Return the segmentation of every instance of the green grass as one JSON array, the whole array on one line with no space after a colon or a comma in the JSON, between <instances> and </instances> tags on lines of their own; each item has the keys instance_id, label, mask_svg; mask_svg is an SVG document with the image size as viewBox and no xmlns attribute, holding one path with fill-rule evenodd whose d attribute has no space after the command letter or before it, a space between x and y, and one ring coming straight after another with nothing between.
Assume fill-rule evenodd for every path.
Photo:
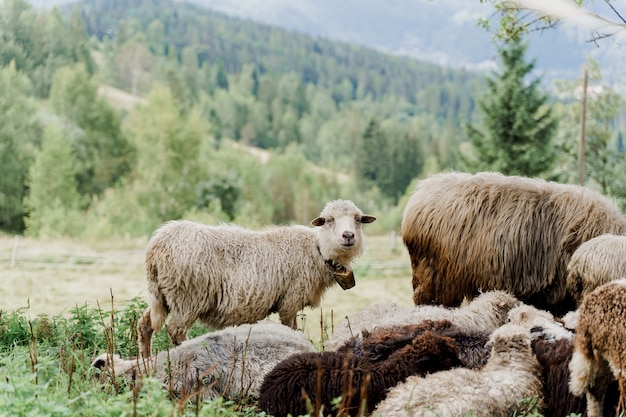
<instances>
[{"instance_id":1,"label":"green grass","mask_svg":"<svg viewBox=\"0 0 626 417\"><path fill-rule=\"evenodd\" d=\"M41 315L32 320L26 318L23 310L0 314L0 416L168 416L229 416L233 417L256 416L261 417L267 415L256 410L254 402L249 400L229 401L222 399L202 401L193 397L181 400L173 397L161 382L150 378L142 378L134 382L123 381L119 379L100 381L89 364L96 355L105 351L114 351L126 358L137 354L136 323L146 304L142 299L133 299L124 309L94 309L86 307L78 307L71 310L69 316L57 315L51 317ZM155 350L164 350L170 345L164 330L156 333L153 342ZM527 400L527 411L515 416L540 417L537 401ZM190 338L203 333L207 330L196 324L190 331Z\"/></svg>"},{"instance_id":2,"label":"green grass","mask_svg":"<svg viewBox=\"0 0 626 417\"><path fill-rule=\"evenodd\" d=\"M254 404L239 403L220 400L210 402L180 401L173 398L159 381L145 377L135 384L101 382L94 373L90 363L97 354L111 350L125 357L135 356L137 352L136 323L146 305L144 301L135 298L122 310L91 309L85 306L71 309L69 316L57 315L49 317L43 314L32 320L27 319L23 309L10 312L1 312L0 321L0 415L15 416L117 416L125 415L152 416L240 416L259 415L254 409ZM169 344L165 331L155 333L154 344L156 349L165 350ZM190 331L191 337L207 331L196 324Z\"/></svg>"}]
</instances>

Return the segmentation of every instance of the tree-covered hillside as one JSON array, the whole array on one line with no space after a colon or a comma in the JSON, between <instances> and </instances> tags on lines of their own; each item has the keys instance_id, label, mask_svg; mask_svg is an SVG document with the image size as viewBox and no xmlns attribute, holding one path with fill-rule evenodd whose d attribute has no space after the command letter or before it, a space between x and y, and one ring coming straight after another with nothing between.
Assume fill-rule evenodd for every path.
<instances>
[{"instance_id":1,"label":"tree-covered hillside","mask_svg":"<svg viewBox=\"0 0 626 417\"><path fill-rule=\"evenodd\" d=\"M0 229L53 237L59 235L94 237L148 235L165 220L185 217L208 222L231 221L254 226L289 222L308 223L331 198L350 198L368 213L386 213L374 227L388 230L399 225L403 199L414 181L427 173L459 168L459 152L468 146L463 127L476 118L476 102L486 91L483 75L443 68L359 47L306 36L217 14L182 2L163 0L86 0L61 9L35 10L24 0L6 0L0 4L0 146L3 150L0 180ZM126 92L140 104L120 106L97 92L111 91L113 86ZM556 168L544 167L557 178L571 178L573 160L568 150ZM599 139L610 150L614 148L614 135L605 131ZM249 149L264 148L270 159L260 159ZM569 124L559 130L573 129L578 121L565 118ZM556 143L566 149L572 149L566 138ZM609 114L590 114L603 121Z\"/></svg>"},{"instance_id":2,"label":"tree-covered hillside","mask_svg":"<svg viewBox=\"0 0 626 417\"><path fill-rule=\"evenodd\" d=\"M415 106L418 112L434 114L440 120L456 120L470 117L474 107L473 97L482 85L480 74L446 68L423 62L382 53L368 48L316 38L270 26L230 17L185 3L168 0L85 0L79 4L88 32L101 40L109 38L122 42L137 31L143 32L150 51L156 55L164 54L182 60L182 49L191 48L199 66L221 62L228 73L240 73L245 64L253 63L259 73L283 74L289 72L297 73L302 82L333 90L333 97L337 103L370 96L375 101L387 96L402 97Z\"/></svg>"},{"instance_id":3,"label":"tree-covered hillside","mask_svg":"<svg viewBox=\"0 0 626 417\"><path fill-rule=\"evenodd\" d=\"M329 198L350 198L370 212L392 208L427 164L433 170L453 166L462 136L461 124L473 116L475 94L483 83L480 75L441 68L359 47L310 37L217 14L184 3L164 0L84 1L60 9L35 10L24 0L3 1L0 16L0 54L2 91L12 92L2 96L4 136L0 135L11 161L0 184L0 230L25 231L34 235L146 235L166 219L190 217L208 221L225 220L257 225L294 222L308 223ZM138 98L139 106L117 108L97 93L102 85L119 88ZM271 150L270 161L262 161L232 143ZM377 227L391 227L398 222L397 215L387 223ZM54 164L61 154L68 163Z\"/></svg>"}]
</instances>

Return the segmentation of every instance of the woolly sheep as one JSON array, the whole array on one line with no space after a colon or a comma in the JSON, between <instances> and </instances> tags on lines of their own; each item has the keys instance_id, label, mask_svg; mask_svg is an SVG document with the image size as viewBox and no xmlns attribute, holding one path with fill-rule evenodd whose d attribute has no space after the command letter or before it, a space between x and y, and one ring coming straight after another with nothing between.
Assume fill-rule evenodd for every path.
<instances>
[{"instance_id":1,"label":"woolly sheep","mask_svg":"<svg viewBox=\"0 0 626 417\"><path fill-rule=\"evenodd\" d=\"M574 333L566 327L561 319L555 318L551 313L523 304L509 311L508 319L510 323L521 325L531 331L531 341L532 350L541 367L542 393L544 407L542 413L543 417L561 417L574 414L586 415L586 403L585 399L573 395L569 389L569 364L572 358L574 342ZM605 415L611 415L611 410L615 410L619 396L615 385L611 385L604 405Z\"/></svg>"},{"instance_id":2,"label":"woolly sheep","mask_svg":"<svg viewBox=\"0 0 626 417\"><path fill-rule=\"evenodd\" d=\"M412 270L413 299L416 304L442 304L446 306L457 306L466 297L474 297L478 291L499 290L509 291L525 302L559 315L575 307L566 291L567 264L571 256L581 243L605 233L626 234L626 218L612 201L593 190L577 185L569 185L516 176L506 176L493 172L483 172L474 175L454 172L435 175L419 182L404 209L401 230L402 237L410 255Z\"/></svg>"},{"instance_id":3,"label":"woolly sheep","mask_svg":"<svg viewBox=\"0 0 626 417\"><path fill-rule=\"evenodd\" d=\"M425 305L413 307L401 307L394 304L378 304L365 308L337 327L324 345L325 350L335 351L354 335L359 336L362 331L407 324L416 324L426 320L448 320L466 330L476 329L486 331L491 331L505 323L509 310L520 304L519 300L513 296L503 291L491 291L481 294L469 303L458 308L449 308L437 306Z\"/></svg>"},{"instance_id":4,"label":"woolly sheep","mask_svg":"<svg viewBox=\"0 0 626 417\"><path fill-rule=\"evenodd\" d=\"M607 387L612 380L622 381L626 374L626 322L626 279L617 279L600 286L585 296L578 310L578 321L574 342L574 351L570 366L570 390L577 396L587 396L587 417L596 417L601 415L602 407Z\"/></svg>"},{"instance_id":5,"label":"woolly sheep","mask_svg":"<svg viewBox=\"0 0 626 417\"><path fill-rule=\"evenodd\" d=\"M257 398L263 378L274 366L292 354L316 351L301 332L271 321L262 321L254 324L246 324L230 327L188 340L168 351L161 352L149 358L122 359L118 355L102 354L92 362L92 366L100 369L102 380L114 375L134 379L139 375L150 375L162 381L165 387L169 387L177 397L184 397L198 393L202 398L211 399L220 396L230 399L246 396Z\"/></svg>"},{"instance_id":6,"label":"woolly sheep","mask_svg":"<svg viewBox=\"0 0 626 417\"><path fill-rule=\"evenodd\" d=\"M508 319L510 323L520 325L530 330L532 339L531 345L532 350L540 365L542 385L542 395L544 399L544 408L542 413L543 417L561 417L573 414L583 414L587 408L584 400L573 395L569 390L569 363L572 357L574 333L566 328L551 313L523 304L509 311Z\"/></svg>"},{"instance_id":7,"label":"woolly sheep","mask_svg":"<svg viewBox=\"0 0 626 417\"><path fill-rule=\"evenodd\" d=\"M372 414L388 417L410 415L414 417L425 416L452 417L474 414L478 416L507 417L524 407L520 400L535 397L541 402L541 385L539 364L532 352L530 332L521 326L513 324L506 324L493 331L489 341L492 351L486 365L479 369L456 368L427 375L425 377L411 376L388 392L387 396L376 408Z\"/></svg>"},{"instance_id":8,"label":"woolly sheep","mask_svg":"<svg viewBox=\"0 0 626 417\"><path fill-rule=\"evenodd\" d=\"M533 336L540 333L547 340L553 340L564 339L573 341L574 333L569 329L565 327L561 319L555 318L550 312L536 308L536 307L522 303L518 306L510 310L507 316L507 322L523 326L532 332Z\"/></svg>"},{"instance_id":9,"label":"woolly sheep","mask_svg":"<svg viewBox=\"0 0 626 417\"><path fill-rule=\"evenodd\" d=\"M360 336L351 338L343 345L338 348L337 352L354 354L360 356L364 356L370 361L376 361L385 360L392 353L411 343L414 339L427 331L437 335L452 338L459 348L459 359L463 367L472 368L478 368L484 366L488 358L491 349L486 346L491 331L487 331L471 329L465 329L446 320L437 321L425 320L418 324L401 325L383 328L378 328L372 331L364 330Z\"/></svg>"},{"instance_id":10,"label":"woolly sheep","mask_svg":"<svg viewBox=\"0 0 626 417\"><path fill-rule=\"evenodd\" d=\"M542 413L542 417L560 417L574 415L587 416L587 402L585 397L575 396L569 388L570 375L569 366L573 356L574 344L573 338L554 339L551 335L540 332L533 333L532 348L541 368L541 377L543 384L544 409ZM602 415L607 416L617 415L616 410L618 406L620 394L618 384L613 381L608 387L602 404L597 405L604 410Z\"/></svg>"},{"instance_id":11,"label":"woolly sheep","mask_svg":"<svg viewBox=\"0 0 626 417\"><path fill-rule=\"evenodd\" d=\"M349 353L332 352L306 353L293 355L283 361L267 374L260 390L259 407L274 417L294 416L307 414L307 400L315 407L313 415L319 415L320 409L324 415L361 415L362 409L369 414L377 403L385 397L387 390L411 375L422 375L462 365L458 357L458 347L453 339L435 334L427 330L383 360L374 360L368 355L360 356ZM341 396L341 402L337 410L333 410L333 400Z\"/></svg>"},{"instance_id":12,"label":"woolly sheep","mask_svg":"<svg viewBox=\"0 0 626 417\"><path fill-rule=\"evenodd\" d=\"M282 323L295 329L297 313L306 306L317 307L324 292L337 281L345 290L355 285L351 262L362 253L364 246L361 224L375 222L375 217L365 214L350 200L336 200L326 204L320 215L311 222L314 228L299 225L268 228L263 231L251 231L235 225L208 226L188 221L171 221L157 229L148 243L145 262L146 266L149 296L149 306L138 323L140 353L145 356L150 355L150 342L153 332L161 328L169 313L170 319L167 330L174 344L178 346L185 338L188 329L197 318L212 327L218 328L261 320L271 313L277 312Z\"/></svg>"},{"instance_id":13,"label":"woolly sheep","mask_svg":"<svg viewBox=\"0 0 626 417\"><path fill-rule=\"evenodd\" d=\"M566 282L568 291L573 297L577 305L581 302L584 295L590 292L600 285L617 278L626 278L626 236L607 234L603 234L581 244L572 255L567 267L568 271Z\"/></svg>"}]
</instances>

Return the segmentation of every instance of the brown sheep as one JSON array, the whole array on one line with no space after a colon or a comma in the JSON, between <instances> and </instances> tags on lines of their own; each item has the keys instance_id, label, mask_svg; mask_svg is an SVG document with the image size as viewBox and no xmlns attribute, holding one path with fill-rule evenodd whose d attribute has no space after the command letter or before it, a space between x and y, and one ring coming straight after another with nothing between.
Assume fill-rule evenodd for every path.
<instances>
[{"instance_id":1,"label":"brown sheep","mask_svg":"<svg viewBox=\"0 0 626 417\"><path fill-rule=\"evenodd\" d=\"M267 374L261 386L258 404L260 408L275 417L285 417L289 414L294 416L307 414L307 400L317 411L322 410L323 415L361 415L362 408L369 414L377 404L385 397L387 390L411 375L422 375L462 365L458 357L458 346L452 338L437 335L427 330L385 358L373 360L367 353L363 356L351 353L329 352L295 354L286 359ZM333 410L332 401L341 396L342 398L337 410Z\"/></svg>"},{"instance_id":2,"label":"brown sheep","mask_svg":"<svg viewBox=\"0 0 626 417\"><path fill-rule=\"evenodd\" d=\"M472 368L478 368L483 366L487 360L491 349L486 345L490 335L491 331L472 329L467 329L462 326L457 325L448 320L425 320L418 324L400 325L376 329L371 331L363 330L361 335L352 337L343 345L338 348L337 352L354 354L360 356L365 356L371 361L378 361L385 360L394 352L412 342L412 340L427 331L438 335L452 338L459 347L459 359L463 367Z\"/></svg>"},{"instance_id":3,"label":"brown sheep","mask_svg":"<svg viewBox=\"0 0 626 417\"><path fill-rule=\"evenodd\" d=\"M567 265L571 256L581 243L605 233L626 234L626 218L612 201L595 191L581 186L560 184L537 179L483 172L475 175L464 173L448 173L435 175L421 181L411 195L403 214L401 233L410 256L412 267L413 301L417 304L442 304L446 306L458 306L465 297L475 297L479 291L498 290L509 291L523 301L560 315L572 309L574 304L566 289Z\"/></svg>"},{"instance_id":4,"label":"brown sheep","mask_svg":"<svg viewBox=\"0 0 626 417\"><path fill-rule=\"evenodd\" d=\"M174 344L179 345L186 337L186 332L197 318L214 328L257 322L273 312L278 313L282 323L295 329L297 313L307 306L317 307L325 291L338 282L345 290L355 285L351 262L361 254L364 248L362 224L374 222L376 217L363 214L355 204L348 200L336 200L326 204L320 215L312 221L313 228L298 225L274 227L261 231L251 231L235 225L208 226L188 221L173 221L165 224L155 231L148 244L145 260L149 294L149 306L138 323L140 353L145 357L150 356L150 345L153 332L160 329L169 315L168 333Z\"/></svg>"},{"instance_id":5,"label":"brown sheep","mask_svg":"<svg viewBox=\"0 0 626 417\"><path fill-rule=\"evenodd\" d=\"M600 286L585 296L579 308L578 321L574 341L574 351L570 366L570 390L577 396L586 396L588 417L600 417L607 388L612 380L622 381L626 376L626 306L626 279L619 279L607 283Z\"/></svg>"},{"instance_id":6,"label":"brown sheep","mask_svg":"<svg viewBox=\"0 0 626 417\"><path fill-rule=\"evenodd\" d=\"M567 289L579 306L584 295L592 291L597 287L611 280L619 278L626 278L626 236L607 234L603 234L581 244L573 254L568 264Z\"/></svg>"}]
</instances>

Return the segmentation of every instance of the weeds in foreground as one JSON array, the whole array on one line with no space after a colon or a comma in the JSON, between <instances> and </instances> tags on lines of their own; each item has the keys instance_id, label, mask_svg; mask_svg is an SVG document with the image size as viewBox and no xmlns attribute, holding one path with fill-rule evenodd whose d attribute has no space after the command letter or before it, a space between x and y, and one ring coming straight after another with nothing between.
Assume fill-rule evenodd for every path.
<instances>
[{"instance_id":1,"label":"weeds in foreground","mask_svg":"<svg viewBox=\"0 0 626 417\"><path fill-rule=\"evenodd\" d=\"M8 313L0 310L0 416L145 416L259 416L252 405L218 399L210 402L182 404L172 399L160 381L143 377L138 384L122 384L120 390L112 390L109 384L100 382L91 366L92 359L98 354L112 349L123 357L136 356L137 350L136 323L146 306L144 300L134 299L122 310L77 306L71 310L68 317L58 316L50 317L43 315L31 320L27 319L27 307ZM164 349L169 343L165 331L156 332L153 342L155 349ZM191 337L207 332L202 326L195 325L190 332Z\"/></svg>"},{"instance_id":2,"label":"weeds in foreground","mask_svg":"<svg viewBox=\"0 0 626 417\"><path fill-rule=\"evenodd\" d=\"M26 319L27 307L9 313L0 311L0 417L7 416L125 416L184 417L190 416L223 417L263 417L268 415L258 411L252 401L229 401L221 398L211 401L200 401L198 395L186 400L174 399L159 380L144 377L133 382L113 386L110 380L102 382L95 374L90 362L97 355L104 352L114 352L124 357L137 356L137 343L136 324L147 305L142 299L133 299L122 309L115 309L112 295L110 308L89 308L85 306L75 306L67 317L42 315L32 320ZM162 330L153 336L153 347L157 350L164 350L170 345L166 332ZM541 417L537 403L530 399L524 412L513 417ZM208 330L196 324L190 330L189 336L194 337ZM320 333L323 337L329 330L320 319ZM338 397L336 407L342 401Z\"/></svg>"}]
</instances>

